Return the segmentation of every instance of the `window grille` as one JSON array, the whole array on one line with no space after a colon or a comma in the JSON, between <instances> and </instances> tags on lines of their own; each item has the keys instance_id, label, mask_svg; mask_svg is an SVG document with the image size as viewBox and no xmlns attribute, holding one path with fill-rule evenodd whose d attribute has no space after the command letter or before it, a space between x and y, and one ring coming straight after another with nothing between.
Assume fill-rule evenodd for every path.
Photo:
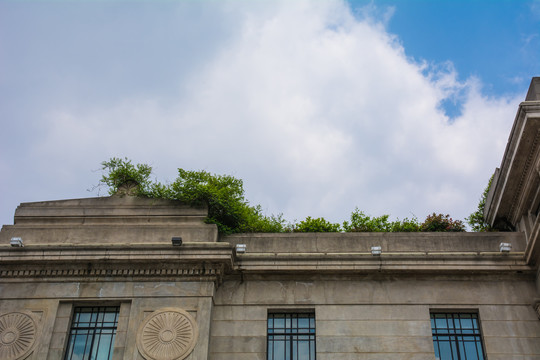
<instances>
[{"instance_id":1,"label":"window grille","mask_svg":"<svg viewBox=\"0 0 540 360\"><path fill-rule=\"evenodd\" d=\"M478 314L474 313L431 313L431 324L435 355L437 360L485 360L484 349L482 342Z\"/></svg>"},{"instance_id":2,"label":"window grille","mask_svg":"<svg viewBox=\"0 0 540 360\"><path fill-rule=\"evenodd\" d=\"M112 359L113 351L113 346L116 333L119 313L119 307L76 307L74 311L70 331L66 352L64 360L107 360Z\"/></svg>"},{"instance_id":3,"label":"window grille","mask_svg":"<svg viewBox=\"0 0 540 360\"><path fill-rule=\"evenodd\" d=\"M267 336L267 360L316 360L315 341L316 334L315 327L315 313L268 313Z\"/></svg>"}]
</instances>

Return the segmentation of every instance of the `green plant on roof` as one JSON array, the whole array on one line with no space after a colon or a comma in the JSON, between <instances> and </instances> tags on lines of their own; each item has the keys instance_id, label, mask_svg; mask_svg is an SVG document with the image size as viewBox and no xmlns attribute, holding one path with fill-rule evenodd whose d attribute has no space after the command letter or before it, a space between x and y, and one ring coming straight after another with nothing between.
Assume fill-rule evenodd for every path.
<instances>
[{"instance_id":1,"label":"green plant on roof","mask_svg":"<svg viewBox=\"0 0 540 360\"><path fill-rule=\"evenodd\" d=\"M328 221L323 218L313 218L309 216L304 220L298 223L291 226L292 232L340 232L340 225L337 223L332 223Z\"/></svg>"},{"instance_id":2,"label":"green plant on roof","mask_svg":"<svg viewBox=\"0 0 540 360\"><path fill-rule=\"evenodd\" d=\"M150 176L152 172L152 168L148 165L142 164L133 165L127 158L112 158L108 161L101 162L102 170L106 172L106 174L102 175L100 182L108 186L110 195L116 194L120 187L128 185L136 188L136 195L144 195L149 189L151 185Z\"/></svg>"},{"instance_id":3,"label":"green plant on roof","mask_svg":"<svg viewBox=\"0 0 540 360\"><path fill-rule=\"evenodd\" d=\"M425 232L465 232L465 226L461 220L453 220L447 213L446 215L433 213L427 217L420 227L420 231Z\"/></svg>"},{"instance_id":4,"label":"green plant on roof","mask_svg":"<svg viewBox=\"0 0 540 360\"><path fill-rule=\"evenodd\" d=\"M228 175L218 175L203 171L190 171L178 168L178 177L170 184L165 184L149 181L152 170L151 166L144 164L133 165L129 159L113 158L102 163L102 168L105 172L100 182L108 186L111 194L116 194L121 186L135 184L137 188L134 195L155 198L178 200L193 206L204 205L208 206L208 214L206 222L216 224L221 234L229 234L243 232L283 232L285 228L285 222L282 216L267 216L263 214L260 206L251 206L244 196L243 181Z\"/></svg>"},{"instance_id":5,"label":"green plant on roof","mask_svg":"<svg viewBox=\"0 0 540 360\"><path fill-rule=\"evenodd\" d=\"M350 215L350 221L343 221L343 230L346 232L415 232L419 231L420 225L415 217L411 219L406 218L403 220L389 221L389 215L382 215L378 217L372 217L368 215L356 208Z\"/></svg>"},{"instance_id":6,"label":"green plant on roof","mask_svg":"<svg viewBox=\"0 0 540 360\"><path fill-rule=\"evenodd\" d=\"M101 163L103 172L100 183L108 186L110 194L115 194L124 187L130 187L129 194L144 197L178 200L191 206L204 205L208 208L207 223L216 224L221 235L237 233L260 232L376 232L465 231L463 221L454 220L448 215L434 213L428 216L424 222L420 224L416 217L409 219L390 221L388 214L375 217L367 215L357 208L351 213L349 221L344 221L341 225L322 218L309 217L297 223L288 223L281 214L268 216L264 214L260 205L251 205L246 199L242 181L232 176L212 174L206 171L192 171L179 168L177 178L171 183L165 184L155 181L151 181L152 167L146 164L134 164L126 158L112 158ZM482 212L488 190L486 188L477 213ZM476 232L484 228L476 226L469 222ZM472 214L470 218L477 224L479 220Z\"/></svg>"},{"instance_id":7,"label":"green plant on roof","mask_svg":"<svg viewBox=\"0 0 540 360\"><path fill-rule=\"evenodd\" d=\"M493 179L493 174L489 179L488 183L481 196L476 211L470 214L466 219L467 223L470 225L472 230L478 232L493 231L490 225L485 221L484 216L484 211L487 198Z\"/></svg>"}]
</instances>

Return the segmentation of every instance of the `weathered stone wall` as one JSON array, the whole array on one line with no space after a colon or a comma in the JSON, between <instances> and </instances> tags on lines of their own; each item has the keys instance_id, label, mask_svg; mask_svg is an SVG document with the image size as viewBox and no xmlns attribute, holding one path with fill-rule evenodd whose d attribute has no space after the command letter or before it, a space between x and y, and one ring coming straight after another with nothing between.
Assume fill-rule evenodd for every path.
<instances>
[{"instance_id":1,"label":"weathered stone wall","mask_svg":"<svg viewBox=\"0 0 540 360\"><path fill-rule=\"evenodd\" d=\"M30 344L8 359L61 359L64 354L74 308L78 306L120 306L113 358L131 360L151 359L155 337L160 337L160 346L173 340L173 333L159 327L163 316L188 325L186 360L223 360L266 359L267 317L269 312L310 310L315 313L317 360L377 359L434 359L429 311L477 311L480 319L488 359L540 359L540 322L534 306L538 303L538 267L528 261L528 244L523 233L399 233L249 234L229 236L218 240L215 226L204 224L204 209L190 209L178 203L145 199L110 197L22 204L16 212L15 225L4 226L0 234L0 319L15 318L32 330L22 338L10 329L0 334L2 352L18 340ZM14 236L23 238L24 247L11 247L9 240ZM503 253L498 250L501 242L512 243L512 251ZM183 236L182 246L172 246L171 236ZM373 257L370 246L381 246L383 254ZM246 244L246 253L234 252L236 244Z\"/></svg>"},{"instance_id":2,"label":"weathered stone wall","mask_svg":"<svg viewBox=\"0 0 540 360\"><path fill-rule=\"evenodd\" d=\"M298 279L248 279L226 282L217 290L211 330L210 360L222 360L265 359L266 347L267 313L274 310L286 310L311 309L315 311L317 360L380 359L434 359L434 353L430 321L430 310L478 311L486 350L490 359L540 359L540 322L529 301L535 294L534 277L516 274L511 276L430 276L360 275L346 279L336 278L305 277Z\"/></svg>"},{"instance_id":3,"label":"weathered stone wall","mask_svg":"<svg viewBox=\"0 0 540 360\"><path fill-rule=\"evenodd\" d=\"M31 360L54 359L62 359L65 349L71 321L73 306L120 306L120 311L113 359L143 360L139 350L137 337L140 324L155 311L162 309L179 308L186 311L195 321L198 334L193 351L185 359L192 360L208 358L210 323L212 315L212 298L214 294L214 285L210 282L191 282L157 281L153 282L141 281L114 282L104 281L86 281L82 282L48 282L0 283L0 314L27 313L36 321L38 335L35 340L35 348L27 359Z\"/></svg>"},{"instance_id":4,"label":"weathered stone wall","mask_svg":"<svg viewBox=\"0 0 540 360\"><path fill-rule=\"evenodd\" d=\"M25 245L68 245L79 244L84 245L107 244L141 244L170 244L173 236L182 237L184 242L214 242L218 240L217 226L203 223L208 209L190 207L179 202L160 199L139 198L130 196L110 196L93 198L24 203L20 204L15 212L14 225L4 225L0 232L0 243L9 243L10 237L21 237Z\"/></svg>"},{"instance_id":5,"label":"weathered stone wall","mask_svg":"<svg viewBox=\"0 0 540 360\"><path fill-rule=\"evenodd\" d=\"M499 252L499 243L504 242L512 244L512 252L524 252L527 244L523 233L505 232L493 232L477 233L463 232L451 233L439 232L435 233L412 232L408 233L291 233L269 234L237 234L226 237L222 240L234 245L239 244L247 244L247 253L319 253L323 254L336 253L352 253L369 252L372 246L381 246L383 253L399 253L414 252L418 253L435 252L475 252L479 253L488 252Z\"/></svg>"}]
</instances>

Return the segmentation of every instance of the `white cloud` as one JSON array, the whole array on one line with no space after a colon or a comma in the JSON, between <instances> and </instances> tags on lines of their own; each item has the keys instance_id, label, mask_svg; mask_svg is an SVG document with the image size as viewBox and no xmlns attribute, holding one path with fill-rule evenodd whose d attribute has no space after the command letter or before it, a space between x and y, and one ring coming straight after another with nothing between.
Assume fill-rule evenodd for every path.
<instances>
[{"instance_id":1,"label":"white cloud","mask_svg":"<svg viewBox=\"0 0 540 360\"><path fill-rule=\"evenodd\" d=\"M249 199L272 213L283 212L288 219L302 219L308 216L324 216L335 221L343 221L356 206L373 216L387 213L400 218L416 215L422 219L431 211L449 213L455 218L463 218L475 209L477 201L491 173L499 164L519 99L496 99L483 97L480 80L474 78L460 83L451 64L429 65L409 58L396 37L385 30L384 24L389 18L355 17L348 6L341 2L293 2L227 3L228 11L240 20L237 36L228 38L222 51L201 60L201 71L177 80L185 85L175 105L159 99L131 99L109 106L88 105L82 109L60 108L46 119L48 131L31 151L43 174L66 173L63 178L73 177L69 185L86 188L100 177L89 178L89 170L98 168L99 162L113 156L129 156L133 161L152 163L160 180L173 179L177 167L231 174L243 179ZM462 115L451 121L440 108L440 102L448 98L463 102ZM57 190L57 198L69 196Z\"/></svg>"}]
</instances>

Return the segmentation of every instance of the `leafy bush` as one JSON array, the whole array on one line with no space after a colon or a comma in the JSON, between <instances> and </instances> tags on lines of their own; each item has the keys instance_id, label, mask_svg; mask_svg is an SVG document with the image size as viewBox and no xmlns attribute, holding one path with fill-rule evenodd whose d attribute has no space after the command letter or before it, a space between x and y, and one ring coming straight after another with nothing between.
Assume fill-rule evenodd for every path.
<instances>
[{"instance_id":1,"label":"leafy bush","mask_svg":"<svg viewBox=\"0 0 540 360\"><path fill-rule=\"evenodd\" d=\"M311 218L309 215L305 220L293 225L292 230L294 232L340 232L340 225L337 223L332 223L328 221L323 218Z\"/></svg>"},{"instance_id":2,"label":"leafy bush","mask_svg":"<svg viewBox=\"0 0 540 360\"><path fill-rule=\"evenodd\" d=\"M167 185L149 180L152 170L151 166L144 164L133 165L127 158L113 158L101 163L104 174L99 182L108 186L110 194L116 194L121 187L127 185L133 195L182 201L189 205L206 205L208 209L207 223L216 224L220 234L256 232L338 232L342 230L348 232L405 232L428 231L465 231L464 223L459 220L454 220L447 215L432 213L421 225L416 218L392 221L389 220L389 215L382 215L378 217L372 217L365 214L357 208L351 213L350 220L343 222L343 228L337 223L332 223L322 218L308 218L298 223L288 224L281 214L268 216L264 215L260 206L252 206L244 197L243 181L227 175L218 175L203 171L190 171L178 168L178 177L171 183ZM489 185L481 200L477 213L483 215L483 208ZM477 224L479 220L471 214L469 218ZM469 222L475 231L480 231L473 224Z\"/></svg>"},{"instance_id":3,"label":"leafy bush","mask_svg":"<svg viewBox=\"0 0 540 360\"><path fill-rule=\"evenodd\" d=\"M150 186L150 182L149 178L153 169L149 165L141 164L133 165L129 159L112 158L108 161L101 162L102 170L107 171L107 175L103 175L100 181L109 187L109 192L111 195L117 193L119 188L123 185L133 185L136 189L136 195L142 195L147 192Z\"/></svg>"},{"instance_id":4,"label":"leafy bush","mask_svg":"<svg viewBox=\"0 0 540 360\"><path fill-rule=\"evenodd\" d=\"M389 215L382 215L378 217L372 217L365 214L357 208L351 213L350 222L345 221L343 224L344 231L349 232L412 232L419 231L419 224L416 218L410 219L406 218L402 221L398 220L391 222L389 219Z\"/></svg>"},{"instance_id":5,"label":"leafy bush","mask_svg":"<svg viewBox=\"0 0 540 360\"><path fill-rule=\"evenodd\" d=\"M420 225L417 219L415 217L411 219L406 218L400 222L398 218L398 220L392 223L391 230L389 231L394 232L416 232L420 231Z\"/></svg>"},{"instance_id":6,"label":"leafy bush","mask_svg":"<svg viewBox=\"0 0 540 360\"><path fill-rule=\"evenodd\" d=\"M365 214L357 208L351 213L350 219L350 223L346 221L343 224L343 229L347 232L389 232L392 224L388 221L389 215L384 215L377 217L371 217Z\"/></svg>"},{"instance_id":7,"label":"leafy bush","mask_svg":"<svg viewBox=\"0 0 540 360\"><path fill-rule=\"evenodd\" d=\"M478 232L492 231L491 225L485 222L484 216L484 212L486 200L493 180L493 174L488 182L488 184L485 189L478 203L477 210L469 215L466 219L467 223L470 225L472 230Z\"/></svg>"},{"instance_id":8,"label":"leafy bush","mask_svg":"<svg viewBox=\"0 0 540 360\"><path fill-rule=\"evenodd\" d=\"M207 222L216 224L221 233L227 234L235 232L246 220L246 216L249 212L247 202L244 198L243 182L231 176L214 175L204 171L187 171L182 169L178 169L178 176L176 180L168 186L164 193L168 195L170 199L179 200L185 203L193 205L199 205L204 204L208 206L208 213ZM156 195L161 193L164 186L160 184L156 189L160 190L151 195Z\"/></svg>"},{"instance_id":9,"label":"leafy bush","mask_svg":"<svg viewBox=\"0 0 540 360\"><path fill-rule=\"evenodd\" d=\"M220 234L229 234L241 232L280 232L285 231L285 222L281 215L268 217L262 214L260 206L250 206L244 196L243 182L231 176L225 175L217 175L204 171L189 171L182 169L178 169L178 178L170 184L166 185L148 180L152 171L151 167L145 164L134 165L127 159L112 158L111 160L102 163L103 169L108 173L102 176L101 182L109 187L109 192L114 195L122 185L134 183L138 186L134 195L174 200L178 200L190 205L206 205L208 209L207 223L212 223L217 225Z\"/></svg>"},{"instance_id":10,"label":"leafy bush","mask_svg":"<svg viewBox=\"0 0 540 360\"><path fill-rule=\"evenodd\" d=\"M257 206L248 208L248 212L246 216L247 221L242 224L236 232L241 233L249 233L253 232L260 233L277 233L284 232L288 231L288 226L282 214L268 216L263 214L261 207L258 204Z\"/></svg>"},{"instance_id":11,"label":"leafy bush","mask_svg":"<svg viewBox=\"0 0 540 360\"><path fill-rule=\"evenodd\" d=\"M453 220L447 213L446 215L433 213L427 217L425 221L420 225L420 231L425 232L461 232L465 231L465 226L461 220Z\"/></svg>"}]
</instances>

